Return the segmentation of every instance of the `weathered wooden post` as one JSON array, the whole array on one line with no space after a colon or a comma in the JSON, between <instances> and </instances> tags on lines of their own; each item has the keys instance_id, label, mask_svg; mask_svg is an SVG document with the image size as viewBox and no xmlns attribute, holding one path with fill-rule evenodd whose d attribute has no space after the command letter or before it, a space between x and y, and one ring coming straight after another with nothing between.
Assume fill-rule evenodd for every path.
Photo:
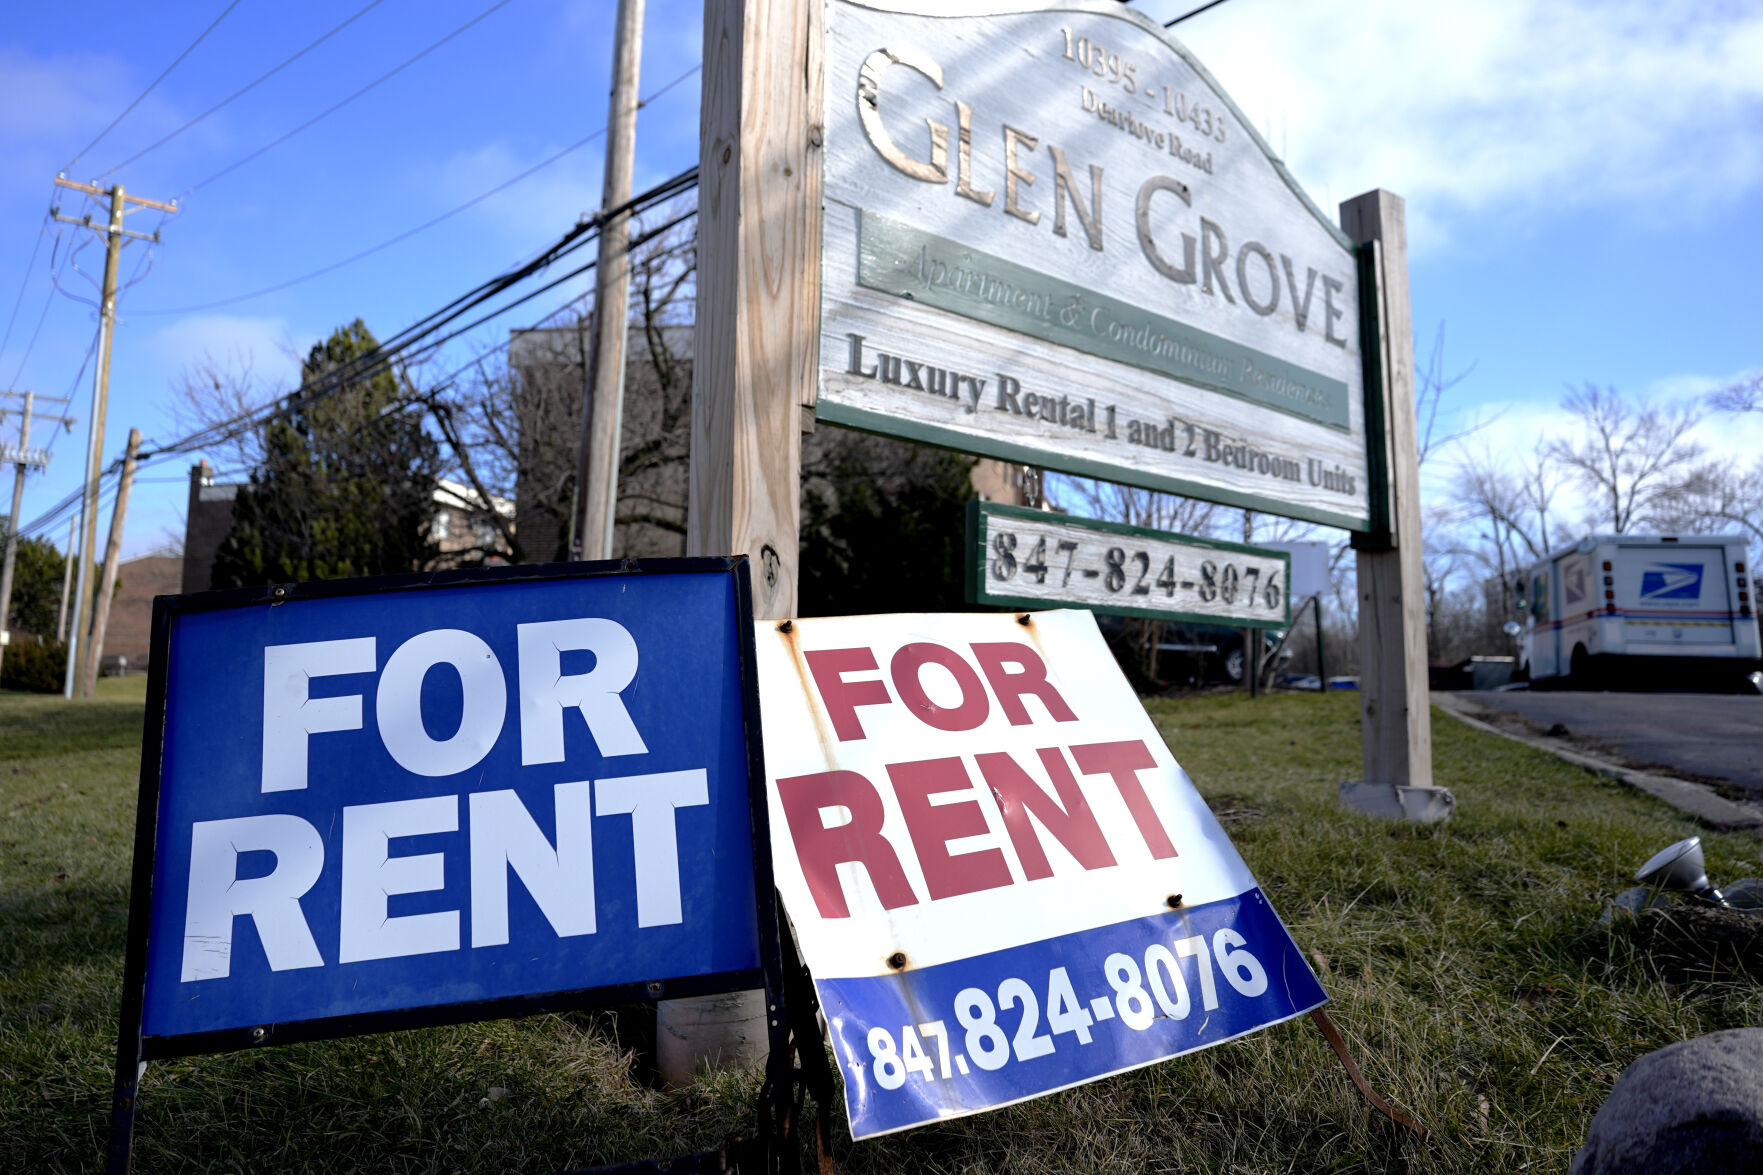
<instances>
[{"instance_id":1,"label":"weathered wooden post","mask_svg":"<svg viewBox=\"0 0 1763 1175\"><path fill-rule=\"evenodd\" d=\"M1432 768L1413 353L1404 204L1400 197L1379 189L1347 201L1340 206L1342 228L1355 243L1372 248L1362 295L1371 303L1366 334L1368 402L1385 406L1381 440L1387 508L1369 533L1355 533L1361 654L1360 679L1364 778L1367 782L1431 786ZM1378 422L1368 421L1368 441L1375 457L1379 450Z\"/></svg>"},{"instance_id":2,"label":"weathered wooden post","mask_svg":"<svg viewBox=\"0 0 1763 1175\"><path fill-rule=\"evenodd\" d=\"M822 5L780 0L708 0L705 9L699 198L697 299L687 545L690 555L745 553L751 558L755 618L780 619L795 615L797 600L800 435L815 400L819 300L822 43ZM764 1002L755 991L744 996L663 1002L659 1010L658 1049L662 1077L671 1084L688 1083L697 1063L746 1064L765 1056Z\"/></svg>"}]
</instances>

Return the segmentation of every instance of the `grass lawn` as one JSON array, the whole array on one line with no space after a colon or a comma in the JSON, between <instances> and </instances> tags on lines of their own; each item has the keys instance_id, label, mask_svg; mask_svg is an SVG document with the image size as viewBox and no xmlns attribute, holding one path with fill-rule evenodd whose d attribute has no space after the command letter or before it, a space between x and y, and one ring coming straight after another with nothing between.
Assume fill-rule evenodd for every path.
<instances>
[{"instance_id":1,"label":"grass lawn","mask_svg":"<svg viewBox=\"0 0 1763 1175\"><path fill-rule=\"evenodd\" d=\"M1435 830L1389 825L1339 809L1334 785L1359 771L1357 698L1284 695L1151 702L1151 712L1202 792L1243 815L1232 836L1334 997L1332 1012L1373 1084L1436 1131L1425 1143L1396 1129L1361 1101L1318 1033L1303 1019L1182 1059L998 1112L854 1145L838 1126L840 1171L1508 1172L1562 1170L1619 1071L1642 1053L1693 1034L1763 1022L1763 999L1749 982L1666 983L1625 937L1595 927L1603 904L1651 851L1697 830L1689 819L1613 782L1435 714L1436 775L1459 796L1458 818ZM544 1171L710 1145L742 1121L756 1085L737 1074L670 1096L636 1080L637 1060L607 1015L573 1015L403 1033L153 1064L143 1080L135 1157L140 1171ZM105 680L90 703L0 692L0 1172L99 1170L106 1138L144 684L135 679ZM1720 881L1763 873L1756 833L1704 833L1711 874Z\"/></svg>"}]
</instances>

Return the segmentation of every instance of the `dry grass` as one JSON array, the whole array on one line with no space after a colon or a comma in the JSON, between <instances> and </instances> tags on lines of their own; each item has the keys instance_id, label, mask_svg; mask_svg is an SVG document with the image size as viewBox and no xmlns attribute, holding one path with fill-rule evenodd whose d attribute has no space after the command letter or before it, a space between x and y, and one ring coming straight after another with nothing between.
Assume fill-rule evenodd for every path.
<instances>
[{"instance_id":1,"label":"dry grass","mask_svg":"<svg viewBox=\"0 0 1763 1175\"><path fill-rule=\"evenodd\" d=\"M1610 781L1439 716L1434 724L1439 781L1457 790L1459 816L1436 830L1388 825L1338 809L1334 783L1358 772L1357 699L1340 695L1151 702L1152 713L1204 793L1230 799L1232 834L1334 997L1333 1013L1373 1084L1431 1126L1437 1137L1421 1143L1396 1129L1361 1102L1318 1033L1302 1020L1190 1057L1003 1111L861 1144L839 1143L841 1171L1495 1172L1562 1169L1616 1075L1640 1054L1688 1035L1759 1022L1763 1003L1752 983L1684 979L1682 969L1656 967L1635 935L1596 929L1603 903L1653 849L1696 830L1689 820ZM686 1095L660 1095L635 1077L635 1056L607 1016L550 1016L154 1064L144 1082L136 1158L147 1171L541 1171L710 1144L744 1118L753 1080L727 1076ZM0 1171L92 1171L100 1165L117 1003L141 703L137 680L104 683L105 697L85 705L0 693ZM1716 879L1763 873L1755 833L1704 833Z\"/></svg>"}]
</instances>

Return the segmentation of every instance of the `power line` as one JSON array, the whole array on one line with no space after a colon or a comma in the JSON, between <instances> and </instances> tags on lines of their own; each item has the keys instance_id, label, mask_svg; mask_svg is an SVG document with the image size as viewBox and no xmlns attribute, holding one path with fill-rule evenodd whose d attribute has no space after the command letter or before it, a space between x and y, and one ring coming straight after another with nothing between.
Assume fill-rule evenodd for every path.
<instances>
[{"instance_id":1,"label":"power line","mask_svg":"<svg viewBox=\"0 0 1763 1175\"><path fill-rule=\"evenodd\" d=\"M184 190L186 195L223 177L312 126L367 93L457 37L498 10L506 6L512 0L496 0L496 2L473 18L384 74L328 108L230 165Z\"/></svg>"},{"instance_id":2,"label":"power line","mask_svg":"<svg viewBox=\"0 0 1763 1175\"><path fill-rule=\"evenodd\" d=\"M162 458L220 444L389 369L397 361L421 357L465 333L594 267L593 261L419 348L415 345L503 291L593 241L607 218L625 214L636 215L697 185L697 171L694 167L657 185L615 209L604 209L573 227L538 257L483 283L401 331L379 347L305 384L277 401L205 427L139 456L138 468ZM37 534L58 523L85 493L82 486L20 530L21 535ZM629 248L636 248L696 214L693 209L634 239ZM119 458L99 473L105 478L121 467ZM559 313L587 295L577 294L551 314ZM445 378L450 379L466 368L461 367Z\"/></svg>"},{"instance_id":3,"label":"power line","mask_svg":"<svg viewBox=\"0 0 1763 1175\"><path fill-rule=\"evenodd\" d=\"M1172 27L1204 12L1225 3L1225 0L1209 0L1209 2L1201 5L1177 17L1165 22L1164 28Z\"/></svg>"},{"instance_id":4,"label":"power line","mask_svg":"<svg viewBox=\"0 0 1763 1175\"><path fill-rule=\"evenodd\" d=\"M191 313L225 307L280 291L335 271L382 251L464 212L551 165L603 136L607 128L602 127L591 134L561 149L549 157L490 189L451 209L358 253L297 277L247 293L207 303L175 308L135 311L136 316L161 316ZM642 101L641 106L653 102L701 70L701 65L695 65Z\"/></svg>"},{"instance_id":5,"label":"power line","mask_svg":"<svg viewBox=\"0 0 1763 1175\"><path fill-rule=\"evenodd\" d=\"M147 97L219 24L237 7L241 0L232 0L207 28L167 66L165 70L98 135L70 160L63 170L68 171Z\"/></svg>"},{"instance_id":6,"label":"power line","mask_svg":"<svg viewBox=\"0 0 1763 1175\"><path fill-rule=\"evenodd\" d=\"M23 372L32 352L53 301L53 289L45 300L43 309L34 328L14 375L11 385L16 386L19 382Z\"/></svg>"},{"instance_id":7,"label":"power line","mask_svg":"<svg viewBox=\"0 0 1763 1175\"><path fill-rule=\"evenodd\" d=\"M36 238L30 258L25 268L18 293L7 323L4 335L0 337L0 354L4 353L25 294L38 252L50 221L47 215L45 215Z\"/></svg>"},{"instance_id":8,"label":"power line","mask_svg":"<svg viewBox=\"0 0 1763 1175\"><path fill-rule=\"evenodd\" d=\"M619 208L601 211L575 227L537 257L474 288L383 342L377 349L291 392L282 402L217 423L169 445L156 446L156 451L186 451L224 442L289 412L296 403L310 403L385 370L413 346L503 291L593 241L607 216L638 213L696 185L698 175L695 167L640 194ZM469 330L527 300L523 297L463 328ZM564 275L561 282L592 266ZM464 331L456 331L440 341L448 341ZM433 351L432 345L417 354Z\"/></svg>"},{"instance_id":9,"label":"power line","mask_svg":"<svg viewBox=\"0 0 1763 1175\"><path fill-rule=\"evenodd\" d=\"M328 40L380 4L384 0L371 0L364 7L292 55L230 95L153 143L104 172L100 178L107 176L134 162L188 130L250 91Z\"/></svg>"},{"instance_id":10,"label":"power line","mask_svg":"<svg viewBox=\"0 0 1763 1175\"><path fill-rule=\"evenodd\" d=\"M57 229L56 245L52 249L49 274L51 285L35 327L21 357L12 381L14 387L19 383L53 302L56 291L68 293L61 289L55 270L57 254L61 237L61 230ZM90 305L97 305L70 293L69 296ZM71 253L66 262L71 265ZM34 248L33 253L33 262L36 252ZM21 298L24 291L21 287ZM45 229L48 222L46 218Z\"/></svg>"}]
</instances>

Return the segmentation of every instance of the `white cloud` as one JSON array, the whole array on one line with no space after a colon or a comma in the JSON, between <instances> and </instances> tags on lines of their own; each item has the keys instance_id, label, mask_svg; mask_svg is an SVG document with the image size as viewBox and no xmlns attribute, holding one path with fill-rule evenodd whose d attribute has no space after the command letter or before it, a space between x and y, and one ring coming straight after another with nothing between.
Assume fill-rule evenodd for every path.
<instances>
[{"instance_id":1,"label":"white cloud","mask_svg":"<svg viewBox=\"0 0 1763 1175\"><path fill-rule=\"evenodd\" d=\"M93 141L139 94L146 81L119 55L104 53L62 53L36 56L14 47L0 46L0 153L8 162L0 174L0 192L15 195L49 191L50 181L69 160L70 155ZM146 96L119 125L73 167L74 178L88 178L181 124L187 116L157 91ZM71 207L79 203L80 197L64 191L57 197ZM210 141L211 127L197 134L197 141Z\"/></svg>"},{"instance_id":2,"label":"white cloud","mask_svg":"<svg viewBox=\"0 0 1763 1175\"><path fill-rule=\"evenodd\" d=\"M1459 214L1498 214L1516 227L1537 213L1600 206L1679 217L1733 198L1763 183L1763 147L1755 131L1763 119L1763 9L1675 0L1437 0L1368 0L1352 7L1301 3L1227 5L1177 30L1260 130L1264 121L1276 152L1286 140L1293 169L1320 200L1335 201L1380 186L1407 198L1417 249L1439 244Z\"/></svg>"},{"instance_id":3,"label":"white cloud","mask_svg":"<svg viewBox=\"0 0 1763 1175\"><path fill-rule=\"evenodd\" d=\"M560 230L600 204L603 141L595 141L481 203L466 213L508 240L528 246L556 238ZM497 141L451 155L440 167L435 184L450 205L471 199L553 155L565 144L554 144L519 153L505 142Z\"/></svg>"},{"instance_id":4,"label":"white cloud","mask_svg":"<svg viewBox=\"0 0 1763 1175\"><path fill-rule=\"evenodd\" d=\"M170 373L208 358L234 366L249 365L258 378L274 383L292 376L295 363L289 352L303 352L284 318L217 315L190 315L154 332L145 343L149 355Z\"/></svg>"}]
</instances>

